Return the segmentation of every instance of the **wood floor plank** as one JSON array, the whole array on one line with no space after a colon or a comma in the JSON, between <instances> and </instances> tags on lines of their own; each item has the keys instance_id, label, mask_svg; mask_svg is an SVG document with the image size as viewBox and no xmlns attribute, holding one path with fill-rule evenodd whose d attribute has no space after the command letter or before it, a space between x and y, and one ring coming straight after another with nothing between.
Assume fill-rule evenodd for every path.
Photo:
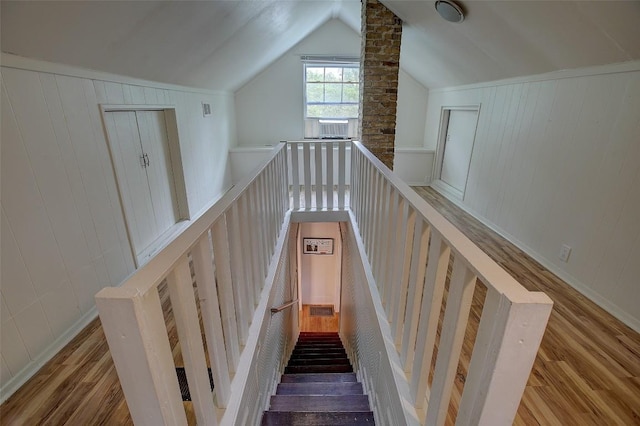
<instances>
[{"instance_id":1,"label":"wood floor plank","mask_svg":"<svg viewBox=\"0 0 640 426\"><path fill-rule=\"evenodd\" d=\"M553 310L514 423L518 425L557 425L580 424L615 425L640 425L640 334L631 329L571 287L512 244L488 228L431 188L414 187L417 192L524 286L531 291L544 291L554 302ZM467 358L471 355L469 345L464 344L458 374L466 375ZM458 408L452 402L446 424L453 424ZM468 327L474 328L477 317L473 308ZM456 385L455 392L462 392L464 385Z\"/></svg>"},{"instance_id":2,"label":"wood floor plank","mask_svg":"<svg viewBox=\"0 0 640 426\"><path fill-rule=\"evenodd\" d=\"M300 332L339 332L339 312L334 312L333 316L310 316L310 308L312 306L304 303L300 318Z\"/></svg>"}]
</instances>

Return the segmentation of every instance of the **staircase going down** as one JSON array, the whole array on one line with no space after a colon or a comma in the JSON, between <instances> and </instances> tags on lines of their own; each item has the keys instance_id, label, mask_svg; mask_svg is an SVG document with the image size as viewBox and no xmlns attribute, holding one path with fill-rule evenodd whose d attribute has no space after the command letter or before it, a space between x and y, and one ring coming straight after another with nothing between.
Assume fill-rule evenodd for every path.
<instances>
[{"instance_id":1,"label":"staircase going down","mask_svg":"<svg viewBox=\"0 0 640 426\"><path fill-rule=\"evenodd\" d=\"M262 426L281 425L310 425L374 425L374 419L367 397L363 392L362 384L358 382L348 359L338 333L319 333L301 332L288 364L275 393L271 398L269 410L264 412Z\"/></svg>"}]
</instances>

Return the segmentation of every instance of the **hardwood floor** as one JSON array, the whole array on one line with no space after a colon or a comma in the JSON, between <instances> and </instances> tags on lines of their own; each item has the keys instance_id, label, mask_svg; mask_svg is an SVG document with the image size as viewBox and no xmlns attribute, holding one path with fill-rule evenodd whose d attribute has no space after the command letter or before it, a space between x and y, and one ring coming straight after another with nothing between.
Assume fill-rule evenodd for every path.
<instances>
[{"instance_id":1,"label":"hardwood floor","mask_svg":"<svg viewBox=\"0 0 640 426\"><path fill-rule=\"evenodd\" d=\"M310 305L304 304L300 317L300 332L339 332L339 312L334 312L333 316L310 316Z\"/></svg>"},{"instance_id":2,"label":"hardwood floor","mask_svg":"<svg viewBox=\"0 0 640 426\"><path fill-rule=\"evenodd\" d=\"M506 240L495 233L432 189L427 187L414 187L416 191L529 290L545 292L554 302L552 314L514 423L521 425L640 425L640 335L589 300ZM481 284L476 290L461 361L458 369L457 392L452 399L448 423L452 424L466 373L466 368L485 293Z\"/></svg>"},{"instance_id":3,"label":"hardwood floor","mask_svg":"<svg viewBox=\"0 0 640 426\"><path fill-rule=\"evenodd\" d=\"M607 313L513 246L429 188L415 188L418 192L457 226L528 289L545 291L554 301L554 308L515 421L516 425L640 425L640 335ZM29 381L0 407L0 425L123 425L132 424L99 321L95 320ZM453 423L463 384L471 348L484 297L483 285L479 285L474 296L467 336L456 382L457 391L452 399L447 425ZM161 294L176 365L182 365L177 337L166 292L162 290ZM195 423L191 403L185 403L190 425Z\"/></svg>"},{"instance_id":4,"label":"hardwood floor","mask_svg":"<svg viewBox=\"0 0 640 426\"><path fill-rule=\"evenodd\" d=\"M33 377L4 403L0 407L0 425L22 426L43 425L133 425L99 319L91 323ZM161 285L160 292L169 337L176 365L183 365L170 302L166 286ZM190 426L195 424L195 416L191 402L184 402L185 409Z\"/></svg>"}]
</instances>

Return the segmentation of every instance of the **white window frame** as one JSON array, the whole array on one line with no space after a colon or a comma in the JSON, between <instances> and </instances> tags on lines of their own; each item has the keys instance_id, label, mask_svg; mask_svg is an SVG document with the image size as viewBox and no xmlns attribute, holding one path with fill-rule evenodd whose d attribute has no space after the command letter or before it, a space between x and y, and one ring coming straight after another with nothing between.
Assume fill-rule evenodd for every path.
<instances>
[{"instance_id":1,"label":"white window frame","mask_svg":"<svg viewBox=\"0 0 640 426\"><path fill-rule=\"evenodd\" d=\"M307 100L307 67L340 68L357 68L359 71L360 65L358 58L331 58L303 57L303 115L304 119L324 120L342 120L357 119L357 113L355 117L321 117L309 116L307 112L307 108L309 104ZM316 104L337 105L358 105L359 101L354 102L328 102L318 103ZM358 84L358 88L360 92L360 83L358 78L358 81L345 83L344 81L339 84ZM325 81L322 83L326 84L327 82Z\"/></svg>"}]
</instances>

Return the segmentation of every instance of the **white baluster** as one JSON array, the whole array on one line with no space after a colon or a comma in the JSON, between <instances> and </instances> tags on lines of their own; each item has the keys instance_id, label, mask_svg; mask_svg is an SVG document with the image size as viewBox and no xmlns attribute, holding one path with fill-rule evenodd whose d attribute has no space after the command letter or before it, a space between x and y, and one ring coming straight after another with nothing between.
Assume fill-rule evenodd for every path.
<instances>
[{"instance_id":1,"label":"white baluster","mask_svg":"<svg viewBox=\"0 0 640 426\"><path fill-rule=\"evenodd\" d=\"M310 145L311 144L307 143L302 144L303 148L303 162L304 184L305 210L310 210L312 206L311 199L312 201L311 192L311 172L310 149Z\"/></svg>"},{"instance_id":2,"label":"white baluster","mask_svg":"<svg viewBox=\"0 0 640 426\"><path fill-rule=\"evenodd\" d=\"M240 235L240 229L238 207L238 203L232 205L231 211L227 213L227 222L229 225L228 232L229 238L228 240L232 255L231 258L232 284L238 328L238 334L241 345L245 345L248 333L248 325L250 318L250 314L248 311L247 292L247 279L243 261L243 255Z\"/></svg>"},{"instance_id":3,"label":"white baluster","mask_svg":"<svg viewBox=\"0 0 640 426\"><path fill-rule=\"evenodd\" d=\"M423 284L425 278L430 228L427 222L420 218L416 224L414 234L414 243L412 251L411 268L409 280L409 287L407 297L408 302L405 314L401 356L401 360L404 370L408 372L413 363L420 308L423 292Z\"/></svg>"},{"instance_id":4,"label":"white baluster","mask_svg":"<svg viewBox=\"0 0 640 426\"><path fill-rule=\"evenodd\" d=\"M222 324L226 342L227 354L230 372L235 372L239 361L238 325L237 325L235 308L236 304L233 295L230 250L227 231L228 227L225 214L213 225L212 232L212 242L214 254L214 260L218 291L220 295L220 309L222 317Z\"/></svg>"},{"instance_id":5,"label":"white baluster","mask_svg":"<svg viewBox=\"0 0 640 426\"><path fill-rule=\"evenodd\" d=\"M293 210L300 210L300 190L299 167L299 160L298 143L294 142L289 143L290 149L291 160L292 168L291 166L292 178L293 202Z\"/></svg>"},{"instance_id":6,"label":"white baluster","mask_svg":"<svg viewBox=\"0 0 640 426\"><path fill-rule=\"evenodd\" d=\"M323 175L322 152L322 142L314 142L315 160L315 181L316 203L316 209L321 209L325 207L323 201Z\"/></svg>"},{"instance_id":7,"label":"white baluster","mask_svg":"<svg viewBox=\"0 0 640 426\"><path fill-rule=\"evenodd\" d=\"M202 319L215 387L215 391L219 408L225 408L230 398L230 381L226 351L226 345L220 313L220 306L218 298L218 292L214 270L211 247L209 241L208 234L205 234L191 252L193 262Z\"/></svg>"},{"instance_id":8,"label":"white baluster","mask_svg":"<svg viewBox=\"0 0 640 426\"><path fill-rule=\"evenodd\" d=\"M396 235L397 219L400 214L399 207L399 194L393 187L392 190L389 206L389 213L387 225L387 235L385 240L387 247L387 255L385 259L385 272L383 278L382 299L382 303L387 313L389 311L390 295L392 287L393 273L396 245Z\"/></svg>"},{"instance_id":9,"label":"white baluster","mask_svg":"<svg viewBox=\"0 0 640 426\"><path fill-rule=\"evenodd\" d=\"M435 368L434 375L426 418L426 424L433 425L444 425L453 387L463 341L476 282L476 277L462 260L455 257L448 294Z\"/></svg>"},{"instance_id":10,"label":"white baluster","mask_svg":"<svg viewBox=\"0 0 640 426\"><path fill-rule=\"evenodd\" d=\"M326 197L327 202L326 206L328 210L333 210L334 202L334 193L333 166L334 146L333 142L326 142Z\"/></svg>"},{"instance_id":11,"label":"white baluster","mask_svg":"<svg viewBox=\"0 0 640 426\"><path fill-rule=\"evenodd\" d=\"M247 307L246 312L248 316L247 319L250 325L256 304L255 289L257 278L253 265L255 261L254 257L253 244L254 236L252 232L252 227L249 218L249 205L248 200L250 191L246 191L237 201L238 211L239 215L240 235L242 257L246 280L245 284Z\"/></svg>"},{"instance_id":12,"label":"white baluster","mask_svg":"<svg viewBox=\"0 0 640 426\"><path fill-rule=\"evenodd\" d=\"M427 265L416 345L414 361L412 371L411 392L414 398L415 407L419 409L424 408L429 375L434 348L446 277L450 254L450 249L442 240L440 235L436 232L432 232Z\"/></svg>"},{"instance_id":13,"label":"white baluster","mask_svg":"<svg viewBox=\"0 0 640 426\"><path fill-rule=\"evenodd\" d=\"M342 142L338 144L339 151L338 152L338 208L342 211L345 207L345 195L346 183L345 185L346 169L345 165L346 159L346 142ZM352 149L352 156L353 154L353 147ZM350 183L353 184L353 181Z\"/></svg>"},{"instance_id":14,"label":"white baluster","mask_svg":"<svg viewBox=\"0 0 640 426\"><path fill-rule=\"evenodd\" d=\"M404 232L404 246L400 246L403 252L403 257L404 261L402 265L402 272L400 277L399 286L395 289L397 303L394 311L393 322L395 326L394 337L396 346L401 344L403 335L402 331L404 323L405 313L407 301L407 294L410 275L414 234L414 229L416 217L416 212L412 207L408 207L408 202L405 204L409 210Z\"/></svg>"},{"instance_id":15,"label":"white baluster","mask_svg":"<svg viewBox=\"0 0 640 426\"><path fill-rule=\"evenodd\" d=\"M184 256L167 277L167 281L171 302L172 309L177 330L189 388L198 424L217 425L217 419L209 379L194 293L188 259Z\"/></svg>"}]
</instances>

